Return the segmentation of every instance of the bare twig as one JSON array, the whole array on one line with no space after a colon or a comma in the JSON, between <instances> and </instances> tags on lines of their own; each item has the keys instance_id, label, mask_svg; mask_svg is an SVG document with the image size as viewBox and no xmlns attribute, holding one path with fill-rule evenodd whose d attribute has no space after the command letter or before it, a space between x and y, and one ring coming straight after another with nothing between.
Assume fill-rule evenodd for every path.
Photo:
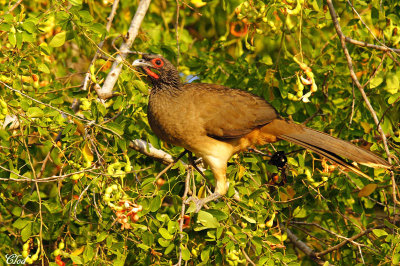
<instances>
[{"instance_id":1,"label":"bare twig","mask_svg":"<svg viewBox=\"0 0 400 266\"><path fill-rule=\"evenodd\" d=\"M98 44L98 48L88 68L88 70L86 74L84 79L83 84L82 90L86 90L90 80L90 75L91 75L90 71L90 67L95 63L97 59L100 54L100 51L104 45L105 41L105 39ZM112 9L107 19L106 29L107 33L109 32L111 28L112 22L116 13L117 8L119 3L119 0L114 0L112 7Z\"/></svg>"},{"instance_id":2,"label":"bare twig","mask_svg":"<svg viewBox=\"0 0 400 266\"><path fill-rule=\"evenodd\" d=\"M190 179L192 171L191 167L189 166L187 170L187 175L185 181L185 188L184 193L182 197L182 201L180 222L180 226L179 230L180 236L179 256L176 266L181 266L182 262L182 252L181 248L184 235L183 232L184 219L186 202L187 196L189 189L190 183Z\"/></svg>"},{"instance_id":3,"label":"bare twig","mask_svg":"<svg viewBox=\"0 0 400 266\"><path fill-rule=\"evenodd\" d=\"M323 227L320 225L316 223L311 223L295 221L290 221L290 225L291 224L308 225L317 227L318 228L335 236L339 238L344 239L348 241L357 246L363 246L363 245L352 240L351 239L344 236L338 234L328 229Z\"/></svg>"},{"instance_id":4,"label":"bare twig","mask_svg":"<svg viewBox=\"0 0 400 266\"><path fill-rule=\"evenodd\" d=\"M23 0L19 0L5 13L7 14L11 13L22 1Z\"/></svg>"},{"instance_id":5,"label":"bare twig","mask_svg":"<svg viewBox=\"0 0 400 266\"><path fill-rule=\"evenodd\" d=\"M155 180L156 180L166 172L182 158L188 151L186 149L185 151L181 153L178 157L160 172L155 178Z\"/></svg>"},{"instance_id":6,"label":"bare twig","mask_svg":"<svg viewBox=\"0 0 400 266\"><path fill-rule=\"evenodd\" d=\"M375 77L378 72L379 68L382 66L383 62L386 57L386 55L389 53L385 53L382 58L381 61L378 66L375 70L373 74L371 75L367 81L362 87L365 88L367 84L369 84L371 80Z\"/></svg>"},{"instance_id":7,"label":"bare twig","mask_svg":"<svg viewBox=\"0 0 400 266\"><path fill-rule=\"evenodd\" d=\"M352 237L343 241L337 245L334 246L323 251L316 253L316 256L322 256L340 248L346 244L347 243L356 239L360 238L360 237L370 233L371 232L375 229L385 228L385 225L378 225L378 226L371 228L367 229Z\"/></svg>"},{"instance_id":8,"label":"bare twig","mask_svg":"<svg viewBox=\"0 0 400 266\"><path fill-rule=\"evenodd\" d=\"M130 26L126 35L126 40L121 45L119 49L121 53L118 54L104 83L102 87L96 91L100 99L106 99L112 96L113 92L113 88L122 70L122 63L126 58L132 45L138 34L140 26L143 20L151 1L152 0L141 0L139 4L136 12L134 17L131 22Z\"/></svg>"},{"instance_id":9,"label":"bare twig","mask_svg":"<svg viewBox=\"0 0 400 266\"><path fill-rule=\"evenodd\" d=\"M353 68L352 59L346 46L345 36L342 31L334 8L331 0L327 0L328 7L335 27L337 33L340 39L343 50L348 63L348 66L352 80L360 91L363 98L371 114L376 125L378 130L382 137L382 139L386 153L387 154L389 163L391 163L391 156L390 152L388 148L386 136L383 131L379 124L379 120L374 109L371 104L366 94L355 73Z\"/></svg>"}]
</instances>

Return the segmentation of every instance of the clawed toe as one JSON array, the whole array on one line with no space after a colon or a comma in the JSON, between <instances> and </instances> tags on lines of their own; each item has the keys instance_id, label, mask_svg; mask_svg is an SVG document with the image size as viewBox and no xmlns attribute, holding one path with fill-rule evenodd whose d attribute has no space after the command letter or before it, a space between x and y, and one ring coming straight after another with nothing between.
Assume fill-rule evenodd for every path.
<instances>
[{"instance_id":1,"label":"clawed toe","mask_svg":"<svg viewBox=\"0 0 400 266\"><path fill-rule=\"evenodd\" d=\"M194 196L192 196L185 200L185 204L189 204L190 202L194 202L196 206L195 212L198 213L202 208L205 204L209 202L217 199L221 197L222 196L218 193L215 193L205 198L202 198L200 199Z\"/></svg>"}]
</instances>

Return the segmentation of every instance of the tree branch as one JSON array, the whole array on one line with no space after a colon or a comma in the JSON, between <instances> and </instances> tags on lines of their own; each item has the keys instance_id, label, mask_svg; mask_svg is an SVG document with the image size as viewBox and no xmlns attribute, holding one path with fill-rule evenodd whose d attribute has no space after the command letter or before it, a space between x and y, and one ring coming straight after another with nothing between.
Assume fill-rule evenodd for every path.
<instances>
[{"instance_id":1,"label":"tree branch","mask_svg":"<svg viewBox=\"0 0 400 266\"><path fill-rule=\"evenodd\" d=\"M386 46L376 45L361 41L356 40L349 37L345 37L345 41L349 43L363 47L370 48L377 50L384 51L391 51L396 53L400 53L400 49L392 48Z\"/></svg>"},{"instance_id":2,"label":"tree branch","mask_svg":"<svg viewBox=\"0 0 400 266\"><path fill-rule=\"evenodd\" d=\"M90 67L95 63L100 54L100 52L105 43L105 39L99 43L99 44L96 52L88 68L88 70L85 76L84 80L82 84L83 84L82 90L86 90L90 80L90 75L91 75L90 71ZM112 7L112 9L107 19L106 29L107 33L109 32L111 28L112 22L116 13L117 8L119 3L119 0L114 0Z\"/></svg>"},{"instance_id":3,"label":"tree branch","mask_svg":"<svg viewBox=\"0 0 400 266\"><path fill-rule=\"evenodd\" d=\"M314 250L311 248L297 237L290 229L286 228L283 229L286 230L287 235L290 240L294 245L296 247L309 257L314 261L320 265L324 265L325 262L319 258L318 257ZM280 226L282 227L281 223Z\"/></svg>"},{"instance_id":4,"label":"tree branch","mask_svg":"<svg viewBox=\"0 0 400 266\"><path fill-rule=\"evenodd\" d=\"M339 22L337 18L338 17L336 13L331 0L327 0L328 7L335 27L337 33L341 42L342 48L348 63L348 66L352 80L360 91L363 98L371 114L379 132L381 134L385 150L388 158L389 163L391 163L391 156L390 152L388 148L386 136L383 131L379 124L379 120L374 109L371 104L366 94L355 73L353 68L352 59L346 46L346 38L341 29Z\"/></svg>"},{"instance_id":5,"label":"tree branch","mask_svg":"<svg viewBox=\"0 0 400 266\"><path fill-rule=\"evenodd\" d=\"M132 148L136 150L145 155L161 160L163 163L168 164L174 163L174 161L173 157L169 154L163 151L164 150L157 149L151 144L143 140L139 139L136 139L129 143L130 148Z\"/></svg>"},{"instance_id":6,"label":"tree branch","mask_svg":"<svg viewBox=\"0 0 400 266\"><path fill-rule=\"evenodd\" d=\"M342 247L343 246L347 243L353 241L358 238L364 235L368 234L374 230L375 229L385 228L385 225L379 225L377 226L372 228L366 229L368 230L363 231L356 235L350 238L343 241L337 245L323 251L316 253L315 255L319 257L320 256L322 256L331 252Z\"/></svg>"},{"instance_id":7,"label":"tree branch","mask_svg":"<svg viewBox=\"0 0 400 266\"><path fill-rule=\"evenodd\" d=\"M117 56L105 81L102 87L96 91L100 99L106 99L112 96L113 92L113 88L122 70L122 63L126 58L133 43L137 35L141 24L148 9L151 0L141 0L139 4L135 15L131 22L129 29L126 35L126 40L121 44L120 48L120 52Z\"/></svg>"}]
</instances>

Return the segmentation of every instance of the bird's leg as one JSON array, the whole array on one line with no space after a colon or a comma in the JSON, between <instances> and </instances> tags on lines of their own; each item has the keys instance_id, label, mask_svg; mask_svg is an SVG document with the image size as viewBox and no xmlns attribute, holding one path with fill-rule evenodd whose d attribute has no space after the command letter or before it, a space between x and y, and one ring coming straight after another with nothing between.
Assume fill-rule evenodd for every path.
<instances>
[{"instance_id":1,"label":"bird's leg","mask_svg":"<svg viewBox=\"0 0 400 266\"><path fill-rule=\"evenodd\" d=\"M228 189L228 184L226 180L226 163L218 164L215 163L215 161L206 160L206 163L210 166L213 173L216 181L215 188L215 192L205 198L198 199L196 195L193 195L186 200L186 203L190 203L190 200L194 202L196 206L196 208L195 213L199 212L202 207L207 203L211 201L213 201L225 195ZM190 154L189 156L189 160L192 164L194 162Z\"/></svg>"}]
</instances>

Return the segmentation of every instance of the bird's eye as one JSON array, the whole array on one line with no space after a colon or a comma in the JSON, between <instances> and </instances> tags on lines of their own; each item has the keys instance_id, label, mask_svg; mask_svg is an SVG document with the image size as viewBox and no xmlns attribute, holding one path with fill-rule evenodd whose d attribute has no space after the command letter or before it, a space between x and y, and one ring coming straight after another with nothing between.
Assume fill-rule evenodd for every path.
<instances>
[{"instance_id":1,"label":"bird's eye","mask_svg":"<svg viewBox=\"0 0 400 266\"><path fill-rule=\"evenodd\" d=\"M152 62L155 67L161 67L165 64L164 63L160 58L155 58L157 59L153 59Z\"/></svg>"}]
</instances>

